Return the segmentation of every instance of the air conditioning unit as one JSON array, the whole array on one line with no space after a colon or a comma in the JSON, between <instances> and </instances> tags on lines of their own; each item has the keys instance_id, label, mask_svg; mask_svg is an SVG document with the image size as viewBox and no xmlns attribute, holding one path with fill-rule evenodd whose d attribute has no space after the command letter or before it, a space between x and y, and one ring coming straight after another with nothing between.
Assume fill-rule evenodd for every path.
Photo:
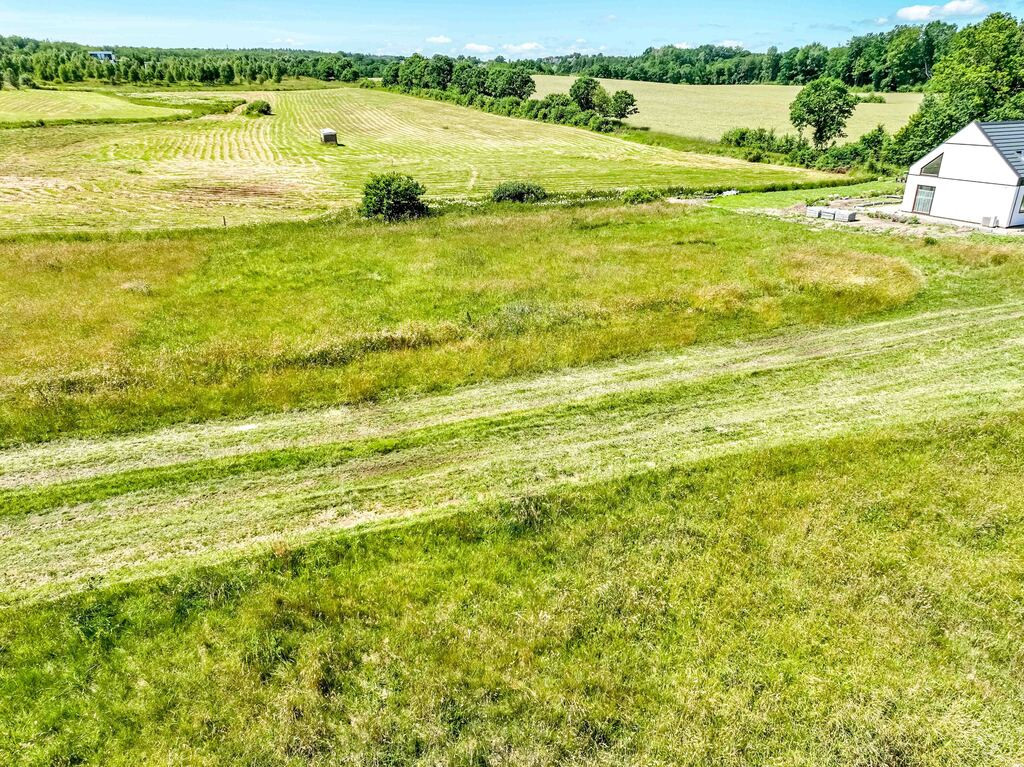
<instances>
[{"instance_id":1,"label":"air conditioning unit","mask_svg":"<svg viewBox=\"0 0 1024 767\"><path fill-rule=\"evenodd\" d=\"M993 217L983 217L981 222L983 227L987 228L991 228L994 226L993 221Z\"/></svg>"}]
</instances>

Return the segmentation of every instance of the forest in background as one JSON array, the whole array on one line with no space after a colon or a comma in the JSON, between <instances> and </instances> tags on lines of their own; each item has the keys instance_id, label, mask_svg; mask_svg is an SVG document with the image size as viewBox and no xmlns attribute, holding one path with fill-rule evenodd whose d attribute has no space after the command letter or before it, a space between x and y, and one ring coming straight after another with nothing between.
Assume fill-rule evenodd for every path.
<instances>
[{"instance_id":1,"label":"forest in background","mask_svg":"<svg viewBox=\"0 0 1024 767\"><path fill-rule=\"evenodd\" d=\"M761 54L739 48L709 45L689 49L672 46L648 49L638 56L570 55L518 61L519 65L540 73L688 84L747 84L754 83L805 84L823 76L835 77L852 87L891 91L921 88L931 77L935 64L942 58L958 28L954 25L938 21L922 26L899 26L889 31L853 37L846 45L832 48L816 43L782 52L773 47ZM278 82L285 77L308 77L324 80L354 81L362 77L380 77L388 65L402 58L364 54L262 49L236 50L176 49L112 46L117 62L99 61L89 56L90 46L0 36L0 74L9 86L98 80L110 83L190 83L213 84ZM460 57L456 60L477 61L472 57Z\"/></svg>"},{"instance_id":2,"label":"forest in background","mask_svg":"<svg viewBox=\"0 0 1024 767\"><path fill-rule=\"evenodd\" d=\"M649 48L638 56L573 55L543 58L524 63L543 73L562 75L584 74L596 77L681 84L744 84L773 83L787 85L802 85L824 76L833 77L852 87L891 91L921 88L931 77L935 64L945 55L958 28L952 24L936 21L923 26L899 26L889 31L853 37L846 45L830 48L818 43L781 51L774 46L764 53L753 53L741 48L709 45L692 48L670 46Z\"/></svg>"},{"instance_id":3,"label":"forest in background","mask_svg":"<svg viewBox=\"0 0 1024 767\"><path fill-rule=\"evenodd\" d=\"M75 83L92 80L115 84L125 83L174 85L178 83L217 84L281 82L285 77L307 77L327 81L349 81L380 76L384 68L398 58L356 53L334 53L281 49L251 49L229 50L205 49L168 49L141 47L92 47L74 43L41 41L17 36L0 37L0 83L10 87L27 87L48 83ZM101 61L88 54L95 50L109 50L116 54L116 61Z\"/></svg>"}]
</instances>

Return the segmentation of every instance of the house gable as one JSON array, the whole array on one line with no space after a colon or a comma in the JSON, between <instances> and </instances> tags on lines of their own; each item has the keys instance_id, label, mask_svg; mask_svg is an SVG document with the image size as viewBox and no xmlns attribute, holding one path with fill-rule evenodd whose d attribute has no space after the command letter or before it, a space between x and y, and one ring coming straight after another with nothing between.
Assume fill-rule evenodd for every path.
<instances>
[{"instance_id":1,"label":"house gable","mask_svg":"<svg viewBox=\"0 0 1024 767\"><path fill-rule=\"evenodd\" d=\"M1015 148L1000 150L993 142L982 124L973 122L910 167L910 176L928 175L921 172L942 155L942 161L938 177L965 181L1010 186L1017 186L1024 174L1024 156L1021 157L1021 173L1011 164L1006 155L1006 151L1016 152ZM1024 149L1024 123L1021 123L1021 148Z\"/></svg>"}]
</instances>

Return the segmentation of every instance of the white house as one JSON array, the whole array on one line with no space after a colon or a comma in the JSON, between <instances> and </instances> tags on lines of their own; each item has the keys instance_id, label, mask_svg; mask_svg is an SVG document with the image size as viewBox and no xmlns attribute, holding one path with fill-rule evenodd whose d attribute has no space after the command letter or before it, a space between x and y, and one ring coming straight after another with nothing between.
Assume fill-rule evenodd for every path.
<instances>
[{"instance_id":1,"label":"white house","mask_svg":"<svg viewBox=\"0 0 1024 767\"><path fill-rule=\"evenodd\" d=\"M902 206L904 212L1001 228L1024 226L1024 121L988 122L974 122L915 163L910 168Z\"/></svg>"}]
</instances>

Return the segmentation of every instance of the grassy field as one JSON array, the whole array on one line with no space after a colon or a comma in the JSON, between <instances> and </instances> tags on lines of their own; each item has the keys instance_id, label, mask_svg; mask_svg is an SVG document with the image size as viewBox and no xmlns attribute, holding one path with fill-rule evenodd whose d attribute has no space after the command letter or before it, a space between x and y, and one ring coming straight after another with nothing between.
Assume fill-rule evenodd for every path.
<instances>
[{"instance_id":1,"label":"grassy field","mask_svg":"<svg viewBox=\"0 0 1024 767\"><path fill-rule=\"evenodd\" d=\"M71 126L5 132L0 143L0 165L8 169L0 177L0 219L5 231L68 230L218 226L313 216L353 205L370 173L404 171L426 184L431 196L481 198L498 182L521 177L536 180L554 191L582 191L643 185L718 188L796 183L826 179L824 174L641 145L578 129L499 117L451 105L366 89L339 89L242 94L270 100L276 114L258 120L235 113L173 123ZM319 128L335 127L344 147L319 145ZM170 105L200 96L174 92L164 95ZM83 94L62 91L51 98L81 98Z\"/></svg>"},{"instance_id":2,"label":"grassy field","mask_svg":"<svg viewBox=\"0 0 1024 767\"><path fill-rule=\"evenodd\" d=\"M357 222L277 225L206 233L87 240L42 238L0 244L0 267L13 278L0 283L0 319L9 340L0 350L0 443L78 431L90 433L291 407L365 401L400 392L437 390L476 381L575 365L799 323L831 322L898 305L917 293L920 278L903 260L904 247L877 239L809 238L803 230L772 222L744 220L730 213L680 207L628 208L606 205L595 207L500 208L485 214L455 214L395 227Z\"/></svg>"},{"instance_id":3,"label":"grassy field","mask_svg":"<svg viewBox=\"0 0 1024 767\"><path fill-rule=\"evenodd\" d=\"M697 204L564 200L505 206L477 201L498 181L525 177L566 193L634 186L747 187L823 182L833 177L523 121L365 88L264 92L275 113L264 119L226 113L179 121L0 130L0 651L0 764L33 767L161 765L212 767L465 766L1018 767L1024 759L1024 492L1024 240L991 236L931 237L817 226L756 213L840 194L892 194L897 183L745 194ZM437 197L473 200L392 226L357 219L350 209L367 174L386 169L412 173ZM785 89L700 89L703 107L745 119L775 113L762 100ZM685 107L673 87L629 83L681 131L720 118ZM171 89L154 97L173 110L222 95ZM318 145L318 128L337 128L343 147Z\"/></svg>"},{"instance_id":4,"label":"grassy field","mask_svg":"<svg viewBox=\"0 0 1024 767\"><path fill-rule=\"evenodd\" d=\"M13 342L0 350L7 438L48 437L59 427L78 436L0 449L0 761L16 764L504 765L1016 765L1024 747L1021 636L1024 446L1024 246L995 238L920 240L742 216L726 208L599 205L571 208L486 208L393 227L349 222L267 225L231 232L104 238L30 238L2 245L1 321Z\"/></svg>"},{"instance_id":5,"label":"grassy field","mask_svg":"<svg viewBox=\"0 0 1024 767\"><path fill-rule=\"evenodd\" d=\"M801 89L795 86L757 85L714 86L698 86L614 80L601 80L608 90L627 89L637 97L640 114L627 120L628 124L673 134L717 140L728 130L739 127L773 128L781 134L795 132L789 120L789 106ZM922 94L885 94L886 104L860 104L848 125L849 138L855 139L882 123L891 132L903 126L917 109L922 99ZM554 93L567 93L574 77L540 75L535 77L538 87L537 98Z\"/></svg>"},{"instance_id":6,"label":"grassy field","mask_svg":"<svg viewBox=\"0 0 1024 767\"><path fill-rule=\"evenodd\" d=\"M78 91L58 91L23 89L0 89L0 124L40 120L51 121L118 119L149 119L174 116L184 113L177 109L135 104L125 99L101 93Z\"/></svg>"},{"instance_id":7,"label":"grassy field","mask_svg":"<svg viewBox=\"0 0 1024 767\"><path fill-rule=\"evenodd\" d=\"M512 503L486 505L458 517L291 549L239 564L8 611L0 616L0 751L16 764L184 764L386 765L447 764L786 765L826 767L857 765L1014 765L1020 756L1022 566L1021 450L1024 420L1016 415L936 422L735 455Z\"/></svg>"}]
</instances>

